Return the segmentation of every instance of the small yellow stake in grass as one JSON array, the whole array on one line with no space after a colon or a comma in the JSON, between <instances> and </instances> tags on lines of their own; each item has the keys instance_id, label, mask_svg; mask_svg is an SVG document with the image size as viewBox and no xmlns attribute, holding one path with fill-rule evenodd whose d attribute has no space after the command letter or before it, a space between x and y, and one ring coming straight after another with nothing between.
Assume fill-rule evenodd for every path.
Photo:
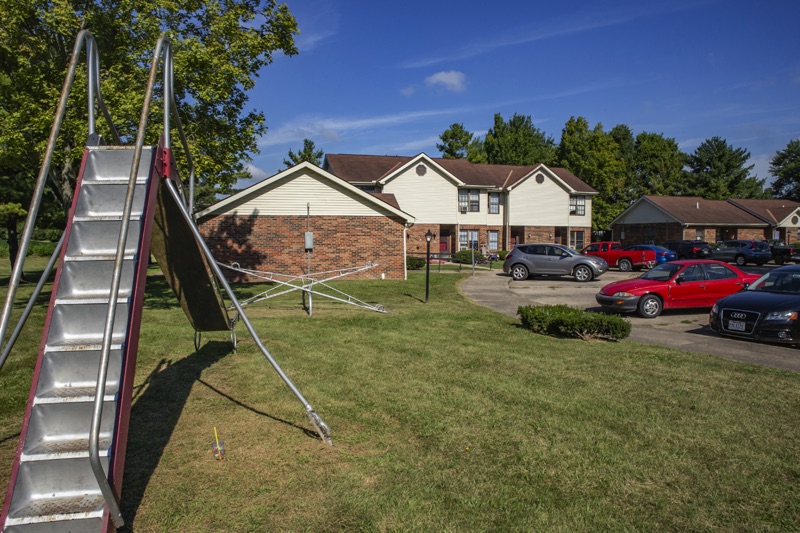
<instances>
[{"instance_id":1,"label":"small yellow stake in grass","mask_svg":"<svg viewBox=\"0 0 800 533\"><path fill-rule=\"evenodd\" d=\"M217 428L215 426L214 429L215 442L213 446L212 445L214 457L218 460L222 460L224 457L224 442L221 442L218 437Z\"/></svg>"}]
</instances>

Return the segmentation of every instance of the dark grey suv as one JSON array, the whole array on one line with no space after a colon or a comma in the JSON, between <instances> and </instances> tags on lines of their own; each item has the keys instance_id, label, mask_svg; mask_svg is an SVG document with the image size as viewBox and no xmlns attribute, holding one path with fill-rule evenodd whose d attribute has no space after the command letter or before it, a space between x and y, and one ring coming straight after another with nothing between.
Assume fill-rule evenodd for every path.
<instances>
[{"instance_id":1,"label":"dark grey suv","mask_svg":"<svg viewBox=\"0 0 800 533\"><path fill-rule=\"evenodd\" d=\"M734 262L739 266L743 266L748 263L754 263L760 266L766 263L772 259L772 255L767 243L748 240L726 240L720 242L712 252L713 259L723 261Z\"/></svg>"},{"instance_id":2,"label":"dark grey suv","mask_svg":"<svg viewBox=\"0 0 800 533\"><path fill-rule=\"evenodd\" d=\"M503 272L511 274L512 278L518 281L527 279L530 275L570 275L580 282L587 282L598 277L608 270L608 264L604 259L597 257L584 255L566 246L554 244L525 244L517 246L507 255L503 265Z\"/></svg>"}]
</instances>

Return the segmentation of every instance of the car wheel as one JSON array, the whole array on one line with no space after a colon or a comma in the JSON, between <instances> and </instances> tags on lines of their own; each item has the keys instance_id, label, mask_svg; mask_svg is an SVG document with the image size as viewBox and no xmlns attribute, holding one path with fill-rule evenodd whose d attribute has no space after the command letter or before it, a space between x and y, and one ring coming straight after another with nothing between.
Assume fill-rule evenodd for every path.
<instances>
[{"instance_id":1,"label":"car wheel","mask_svg":"<svg viewBox=\"0 0 800 533\"><path fill-rule=\"evenodd\" d=\"M739 266L745 266L746 262L746 261L745 257L741 255L737 255L735 258L735 263Z\"/></svg>"},{"instance_id":2,"label":"car wheel","mask_svg":"<svg viewBox=\"0 0 800 533\"><path fill-rule=\"evenodd\" d=\"M640 299L638 306L638 312L643 318L650 319L658 317L662 310L662 303L659 297L654 295L646 295Z\"/></svg>"},{"instance_id":3,"label":"car wheel","mask_svg":"<svg viewBox=\"0 0 800 533\"><path fill-rule=\"evenodd\" d=\"M779 255L774 258L774 260L775 264L781 266L779 265L783 265L785 263L785 259L783 255Z\"/></svg>"},{"instance_id":4,"label":"car wheel","mask_svg":"<svg viewBox=\"0 0 800 533\"><path fill-rule=\"evenodd\" d=\"M529 276L529 272L525 265L517 264L512 267L511 271L511 275L514 280L519 281L526 280Z\"/></svg>"},{"instance_id":5,"label":"car wheel","mask_svg":"<svg viewBox=\"0 0 800 533\"><path fill-rule=\"evenodd\" d=\"M621 272L628 272L632 270L632 264L630 260L626 259L621 259L618 263L618 267Z\"/></svg>"},{"instance_id":6,"label":"car wheel","mask_svg":"<svg viewBox=\"0 0 800 533\"><path fill-rule=\"evenodd\" d=\"M573 273L576 280L580 282L587 282L592 280L593 276L592 270L588 266L584 265L578 265L575 269Z\"/></svg>"}]
</instances>

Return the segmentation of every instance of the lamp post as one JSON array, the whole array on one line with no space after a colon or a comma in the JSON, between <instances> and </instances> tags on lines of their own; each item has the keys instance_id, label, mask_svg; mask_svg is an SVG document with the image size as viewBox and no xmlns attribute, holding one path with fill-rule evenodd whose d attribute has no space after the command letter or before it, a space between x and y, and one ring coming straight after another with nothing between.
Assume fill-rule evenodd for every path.
<instances>
[{"instance_id":1,"label":"lamp post","mask_svg":"<svg viewBox=\"0 0 800 533\"><path fill-rule=\"evenodd\" d=\"M436 237L435 233L434 235L429 228L425 235L427 245L426 258L426 287L425 302L428 303L429 295L429 287L430 267L431 251L430 251L432 239Z\"/></svg>"}]
</instances>

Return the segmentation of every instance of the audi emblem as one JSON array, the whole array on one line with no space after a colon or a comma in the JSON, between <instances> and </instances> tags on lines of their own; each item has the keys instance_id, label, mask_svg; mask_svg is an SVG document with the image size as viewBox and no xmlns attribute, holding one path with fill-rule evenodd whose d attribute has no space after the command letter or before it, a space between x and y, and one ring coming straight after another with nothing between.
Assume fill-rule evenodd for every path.
<instances>
[{"instance_id":1,"label":"audi emblem","mask_svg":"<svg viewBox=\"0 0 800 533\"><path fill-rule=\"evenodd\" d=\"M735 313L731 313L731 317L735 319L739 319L742 320L747 318L747 316L745 313L733 312Z\"/></svg>"}]
</instances>

